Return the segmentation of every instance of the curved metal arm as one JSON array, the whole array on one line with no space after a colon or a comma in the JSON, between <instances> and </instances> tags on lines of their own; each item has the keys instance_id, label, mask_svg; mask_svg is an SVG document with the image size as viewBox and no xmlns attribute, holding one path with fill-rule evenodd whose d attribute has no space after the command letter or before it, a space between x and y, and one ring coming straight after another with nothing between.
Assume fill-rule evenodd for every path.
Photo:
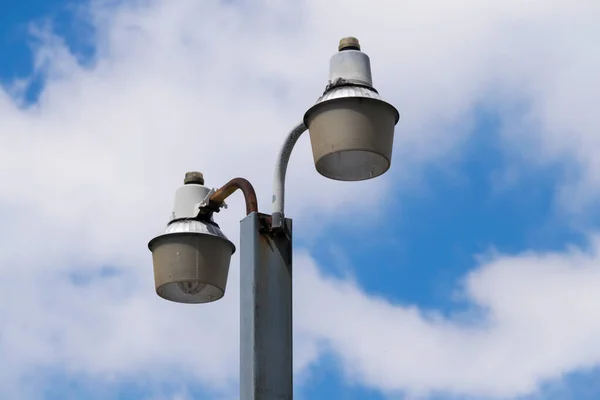
<instances>
[{"instance_id":1,"label":"curved metal arm","mask_svg":"<svg viewBox=\"0 0 600 400\"><path fill-rule=\"evenodd\" d=\"M293 149L300 136L307 130L307 126L302 122L292 129L286 138L278 156L277 162L274 175L273 186L272 209L272 229L279 229L283 226L285 191L285 180L288 163Z\"/></svg>"},{"instance_id":2,"label":"curved metal arm","mask_svg":"<svg viewBox=\"0 0 600 400\"><path fill-rule=\"evenodd\" d=\"M223 203L225 199L235 192L238 188L241 190L244 196L247 216L253 212L258 212L258 205L255 191L251 183L247 180L243 178L234 178L220 188L210 196L209 200L219 206Z\"/></svg>"}]
</instances>

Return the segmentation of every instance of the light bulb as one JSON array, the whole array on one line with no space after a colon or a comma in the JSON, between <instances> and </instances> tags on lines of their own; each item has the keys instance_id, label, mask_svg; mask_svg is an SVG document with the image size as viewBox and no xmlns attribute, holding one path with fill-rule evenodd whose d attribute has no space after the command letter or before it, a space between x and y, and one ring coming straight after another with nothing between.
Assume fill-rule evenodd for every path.
<instances>
[{"instance_id":1,"label":"light bulb","mask_svg":"<svg viewBox=\"0 0 600 400\"><path fill-rule=\"evenodd\" d=\"M201 283L198 281L186 281L184 282L178 282L177 284L178 286L184 293L194 295L199 293L206 287L206 283Z\"/></svg>"}]
</instances>

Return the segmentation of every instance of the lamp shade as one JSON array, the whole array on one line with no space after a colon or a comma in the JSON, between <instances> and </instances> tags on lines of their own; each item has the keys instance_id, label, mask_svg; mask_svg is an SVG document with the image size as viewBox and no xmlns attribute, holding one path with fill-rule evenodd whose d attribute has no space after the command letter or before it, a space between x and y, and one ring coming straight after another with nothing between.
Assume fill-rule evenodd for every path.
<instances>
[{"instance_id":1,"label":"lamp shade","mask_svg":"<svg viewBox=\"0 0 600 400\"><path fill-rule=\"evenodd\" d=\"M171 301L182 303L202 303L215 301L223 297L225 292L231 256L235 251L235 247L232 242L227 239L218 226L210 221L202 221L194 219L173 221L167 228L165 233L156 237L149 242L148 246L152 253L156 292L161 297Z\"/></svg>"},{"instance_id":2,"label":"lamp shade","mask_svg":"<svg viewBox=\"0 0 600 400\"><path fill-rule=\"evenodd\" d=\"M394 107L380 98L376 91L358 86L343 86L325 93L305 115L304 120L309 132L315 166L320 174L331 179L345 181L358 181L374 178L384 173L390 168L393 144L394 128L399 119L399 113Z\"/></svg>"}]
</instances>

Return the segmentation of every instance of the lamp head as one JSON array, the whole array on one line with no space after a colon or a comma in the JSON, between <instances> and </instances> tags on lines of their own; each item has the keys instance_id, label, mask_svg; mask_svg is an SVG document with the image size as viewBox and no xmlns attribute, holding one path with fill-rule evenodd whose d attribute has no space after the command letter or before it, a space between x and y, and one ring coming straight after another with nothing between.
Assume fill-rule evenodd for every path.
<instances>
[{"instance_id":1,"label":"lamp head","mask_svg":"<svg viewBox=\"0 0 600 400\"><path fill-rule=\"evenodd\" d=\"M331 179L346 181L356 181L374 178L386 172L390 168L393 143L394 128L399 119L399 114L395 107L383 100L373 86L369 57L360 50L360 45L357 39L351 37L340 40L339 52L333 55L330 62L330 79L324 93L305 114L304 121L309 130L315 166L319 173Z\"/></svg>"},{"instance_id":2,"label":"lamp head","mask_svg":"<svg viewBox=\"0 0 600 400\"><path fill-rule=\"evenodd\" d=\"M175 198L175 206L169 223L165 231L150 241L148 247L152 253L156 291L159 296L171 301L183 303L202 303L215 301L223 297L225 292L231 256L235 251L235 246L226 237L211 217L198 217L200 206L211 191L203 186L202 174L189 172L186 176L185 185L177 190Z\"/></svg>"}]
</instances>

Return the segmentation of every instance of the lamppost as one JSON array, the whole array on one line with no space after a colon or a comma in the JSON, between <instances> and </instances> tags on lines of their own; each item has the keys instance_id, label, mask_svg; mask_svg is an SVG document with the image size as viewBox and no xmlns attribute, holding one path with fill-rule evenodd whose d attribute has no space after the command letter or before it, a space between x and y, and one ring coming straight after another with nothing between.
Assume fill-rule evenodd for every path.
<instances>
[{"instance_id":1,"label":"lamppost","mask_svg":"<svg viewBox=\"0 0 600 400\"><path fill-rule=\"evenodd\" d=\"M255 192L251 184L243 178L235 178L216 191L204 186L204 176L198 172L188 172L181 187L176 192L173 213L164 233L151 240L148 245L153 258L156 292L161 298L182 303L204 303L220 299L225 293L230 260L235 248L213 220L213 214L224 206L224 200L239 188L243 192L246 203L246 217L240 221L240 326L240 399L245 400L291 400L293 395L292 344L292 220L284 216L284 188L287 166L294 145L303 132L309 131L316 171L333 180L356 181L374 178L386 172L390 168L394 128L399 119L398 111L383 99L373 87L369 57L362 52L357 38L347 37L340 40L339 51L331 57L329 81L323 94L305 114L303 120L290 131L279 153L274 176L271 215L259 213Z\"/></svg>"}]
</instances>

